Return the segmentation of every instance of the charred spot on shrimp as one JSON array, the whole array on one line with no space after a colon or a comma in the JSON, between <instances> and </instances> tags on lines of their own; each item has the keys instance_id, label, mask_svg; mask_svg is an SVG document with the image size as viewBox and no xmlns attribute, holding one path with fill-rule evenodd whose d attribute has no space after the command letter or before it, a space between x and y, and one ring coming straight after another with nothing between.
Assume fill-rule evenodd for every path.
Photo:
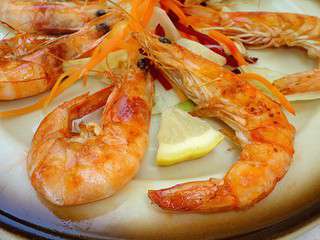
<instances>
[{"instance_id":1,"label":"charred spot on shrimp","mask_svg":"<svg viewBox=\"0 0 320 240\"><path fill-rule=\"evenodd\" d=\"M106 14L106 11L104 9L101 9L97 10L95 15L98 17L102 16Z\"/></svg>"},{"instance_id":2,"label":"charred spot on shrimp","mask_svg":"<svg viewBox=\"0 0 320 240\"><path fill-rule=\"evenodd\" d=\"M106 23L100 23L102 24L98 24L96 27L96 30L100 32L103 32L105 34L109 32L110 30L110 26Z\"/></svg>"}]
</instances>

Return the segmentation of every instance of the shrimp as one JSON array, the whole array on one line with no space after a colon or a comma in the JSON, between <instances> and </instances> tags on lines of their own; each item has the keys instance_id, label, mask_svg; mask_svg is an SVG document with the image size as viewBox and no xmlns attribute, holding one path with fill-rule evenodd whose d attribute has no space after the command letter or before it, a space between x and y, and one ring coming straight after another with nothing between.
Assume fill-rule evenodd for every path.
<instances>
[{"instance_id":1,"label":"shrimp","mask_svg":"<svg viewBox=\"0 0 320 240\"><path fill-rule=\"evenodd\" d=\"M234 40L243 44L253 49L262 49L272 47L276 48L281 47L297 47L305 49L310 57L320 60L320 18L317 17L291 13L259 12L219 12L199 6L184 9L188 13L198 15L209 16L213 24L205 30L215 29L230 37ZM274 84L283 94L291 94L315 91L320 91L320 83L318 83L320 76L320 68L310 71L292 74L286 76L274 82Z\"/></svg>"},{"instance_id":2,"label":"shrimp","mask_svg":"<svg viewBox=\"0 0 320 240\"><path fill-rule=\"evenodd\" d=\"M320 68L317 68L313 70L300 73L292 74L287 75L277 80L273 83L282 93L286 95L290 95L300 93L315 92L319 92L320 90Z\"/></svg>"},{"instance_id":3,"label":"shrimp","mask_svg":"<svg viewBox=\"0 0 320 240\"><path fill-rule=\"evenodd\" d=\"M52 87L58 78L63 72L63 62L67 60L75 59L79 58L97 46L104 38L112 26L116 23L121 20L121 18L110 13L94 20L89 23L80 31L70 35L63 36L43 46L31 53L20 57L16 59L0 59L0 66L1 73L0 78L0 100L10 100L33 96L48 90Z\"/></svg>"},{"instance_id":4,"label":"shrimp","mask_svg":"<svg viewBox=\"0 0 320 240\"><path fill-rule=\"evenodd\" d=\"M108 88L90 96L84 95L67 102L58 107L45 118L40 125L33 139L27 163L28 171L33 187L48 200L57 205L74 205L88 203L109 197L126 185L136 174L148 144L148 133L151 115L153 87L151 78L146 74L136 67L131 67L127 76L121 83L117 83L113 90ZM91 123L80 126L80 134L72 133L71 125L73 120L78 119L98 109L105 105L102 115L101 126Z\"/></svg>"},{"instance_id":5,"label":"shrimp","mask_svg":"<svg viewBox=\"0 0 320 240\"><path fill-rule=\"evenodd\" d=\"M44 44L56 39L56 37L52 36L45 35L41 35L26 33L22 33L24 34L17 34L16 36L6 39L1 40L0 43L0 56L3 58L17 58L30 53L38 47Z\"/></svg>"},{"instance_id":6,"label":"shrimp","mask_svg":"<svg viewBox=\"0 0 320 240\"><path fill-rule=\"evenodd\" d=\"M104 14L109 11L108 8L96 3L81 5L70 2L51 2L12 0L2 0L0 6L0 21L21 32L48 34L61 34L72 33L78 31L87 23L96 17Z\"/></svg>"},{"instance_id":7,"label":"shrimp","mask_svg":"<svg viewBox=\"0 0 320 240\"><path fill-rule=\"evenodd\" d=\"M151 190L147 193L151 200L163 209L178 211L209 212L215 212L244 209L252 206L270 194L277 184L285 175L292 161L294 150L293 145L295 130L281 110L280 106L252 85L229 70L199 56L176 44L166 44L161 42L154 36L139 34L134 35L143 47L149 58L164 75L187 95L197 106L194 114L203 117L215 117L226 123L234 130L243 150L237 162L233 164L226 174L223 179L212 179L181 184L165 189Z\"/></svg>"}]
</instances>

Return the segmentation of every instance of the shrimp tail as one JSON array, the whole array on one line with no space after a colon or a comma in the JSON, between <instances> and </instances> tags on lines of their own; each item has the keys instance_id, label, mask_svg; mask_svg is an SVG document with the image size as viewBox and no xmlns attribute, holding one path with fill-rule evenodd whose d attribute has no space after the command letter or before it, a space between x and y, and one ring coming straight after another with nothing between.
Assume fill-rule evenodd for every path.
<instances>
[{"instance_id":1,"label":"shrimp tail","mask_svg":"<svg viewBox=\"0 0 320 240\"><path fill-rule=\"evenodd\" d=\"M178 211L216 212L221 211L226 211L232 209L234 209L237 204L237 199L231 194L231 188L223 184L223 180L215 179L211 179L208 181L202 181L190 182L177 185L166 189L156 190L149 190L148 195L151 200L156 204L163 209Z\"/></svg>"},{"instance_id":2,"label":"shrimp tail","mask_svg":"<svg viewBox=\"0 0 320 240\"><path fill-rule=\"evenodd\" d=\"M287 95L299 93L311 92L315 92L320 90L320 69L313 69L315 70L299 73L291 74L279 79L274 82L275 87L277 87L283 94Z\"/></svg>"}]
</instances>

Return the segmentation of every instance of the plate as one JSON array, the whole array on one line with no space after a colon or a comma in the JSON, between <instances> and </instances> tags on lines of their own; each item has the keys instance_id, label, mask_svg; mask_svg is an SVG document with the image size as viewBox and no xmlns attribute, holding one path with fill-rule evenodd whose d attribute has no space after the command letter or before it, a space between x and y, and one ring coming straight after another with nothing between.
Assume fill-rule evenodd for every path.
<instances>
[{"instance_id":1,"label":"plate","mask_svg":"<svg viewBox=\"0 0 320 240\"><path fill-rule=\"evenodd\" d=\"M206 157L170 167L160 168L155 165L155 153L157 146L155 138L159 125L159 116L153 116L150 134L150 146L137 176L121 191L113 197L91 204L74 207L57 207L50 204L37 195L31 186L26 173L26 156L32 137L40 122L49 111L60 103L89 90L93 92L103 86L92 80L88 86L84 86L80 83L74 86L62 95L47 109L14 119L0 120L0 221L22 231L49 238L65 236L100 239L119 238L152 239L221 238L237 236L250 233L261 237L265 230L269 234L282 232L292 225L302 224L312 216L314 221L319 213L320 191L320 166L319 162L320 150L318 142L320 138L320 100L294 103L298 115L288 117L297 129L295 144L296 151L294 160L286 176L269 196L254 207L244 211L210 214L190 214L165 212L151 204L146 195L147 190L170 186L177 183L213 177L222 177L239 155L239 151L227 140ZM251 55L259 57L259 66L266 67L281 72L291 73L313 68L316 64L300 49L276 49L274 50L252 51ZM229 6L235 10L287 11L320 16L320 3L315 0L263 0L257 1L249 0L241 3L235 1ZM29 104L37 98L30 98L22 100L0 103L0 111ZM210 120L213 125L219 127L218 123Z\"/></svg>"}]
</instances>

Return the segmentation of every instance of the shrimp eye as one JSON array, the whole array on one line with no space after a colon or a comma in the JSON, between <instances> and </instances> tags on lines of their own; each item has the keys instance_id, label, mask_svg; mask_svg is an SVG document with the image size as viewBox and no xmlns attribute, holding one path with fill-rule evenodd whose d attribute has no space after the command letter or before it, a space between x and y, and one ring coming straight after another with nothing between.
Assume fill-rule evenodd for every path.
<instances>
[{"instance_id":1,"label":"shrimp eye","mask_svg":"<svg viewBox=\"0 0 320 240\"><path fill-rule=\"evenodd\" d=\"M159 40L161 42L165 44L171 44L171 42L168 38L164 37L160 37Z\"/></svg>"},{"instance_id":2,"label":"shrimp eye","mask_svg":"<svg viewBox=\"0 0 320 240\"><path fill-rule=\"evenodd\" d=\"M241 70L238 68L235 69L231 71L236 74L241 74Z\"/></svg>"},{"instance_id":3,"label":"shrimp eye","mask_svg":"<svg viewBox=\"0 0 320 240\"><path fill-rule=\"evenodd\" d=\"M105 23L102 23L98 25L97 24L96 29L97 31L101 31L105 33L105 34L109 32L110 31L110 27Z\"/></svg>"},{"instance_id":4,"label":"shrimp eye","mask_svg":"<svg viewBox=\"0 0 320 240\"><path fill-rule=\"evenodd\" d=\"M137 66L141 69L144 70L148 70L150 66L150 60L147 58L143 58L141 59L137 62Z\"/></svg>"},{"instance_id":5,"label":"shrimp eye","mask_svg":"<svg viewBox=\"0 0 320 240\"><path fill-rule=\"evenodd\" d=\"M106 11L102 9L100 9L96 11L96 16L98 17L102 16L106 14Z\"/></svg>"},{"instance_id":6,"label":"shrimp eye","mask_svg":"<svg viewBox=\"0 0 320 240\"><path fill-rule=\"evenodd\" d=\"M202 6L208 6L207 2L205 1L204 1L199 4Z\"/></svg>"}]
</instances>

